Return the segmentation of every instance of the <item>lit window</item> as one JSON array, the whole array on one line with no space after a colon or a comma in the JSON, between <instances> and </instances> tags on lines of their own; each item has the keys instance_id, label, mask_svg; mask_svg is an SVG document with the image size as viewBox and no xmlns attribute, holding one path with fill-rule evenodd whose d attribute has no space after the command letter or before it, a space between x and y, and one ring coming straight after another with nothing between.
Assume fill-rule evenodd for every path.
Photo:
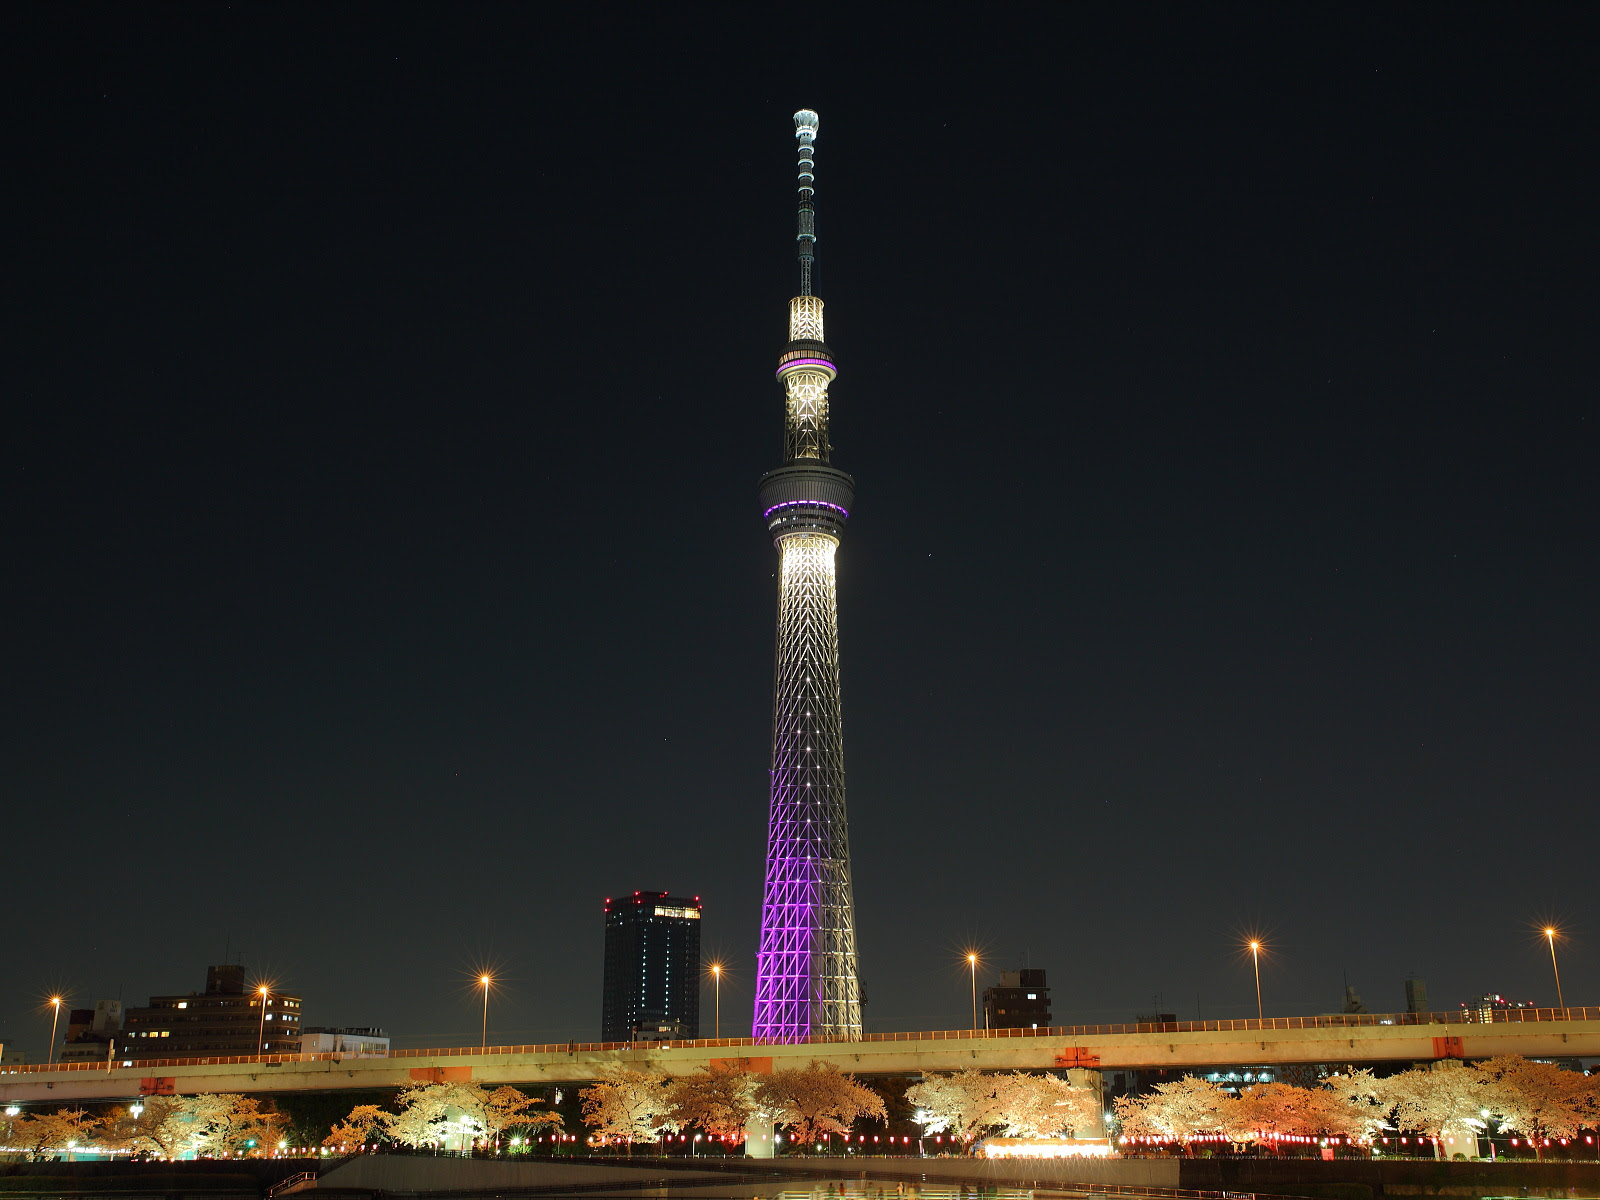
<instances>
[{"instance_id":1,"label":"lit window","mask_svg":"<svg viewBox=\"0 0 1600 1200\"><path fill-rule=\"evenodd\" d=\"M1032 1000L1037 999L1037 994L1033 993L1027 993L1027 999Z\"/></svg>"},{"instance_id":2,"label":"lit window","mask_svg":"<svg viewBox=\"0 0 1600 1200\"><path fill-rule=\"evenodd\" d=\"M187 1009L187 1001L181 1001L177 1003L176 1007L180 1009Z\"/></svg>"}]
</instances>

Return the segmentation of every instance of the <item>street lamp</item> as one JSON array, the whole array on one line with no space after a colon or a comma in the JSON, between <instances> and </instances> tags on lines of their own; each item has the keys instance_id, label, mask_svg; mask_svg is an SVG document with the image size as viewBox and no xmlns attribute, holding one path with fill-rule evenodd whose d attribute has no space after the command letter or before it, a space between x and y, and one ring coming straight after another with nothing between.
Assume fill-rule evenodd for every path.
<instances>
[{"instance_id":1,"label":"street lamp","mask_svg":"<svg viewBox=\"0 0 1600 1200\"><path fill-rule=\"evenodd\" d=\"M974 1032L978 1031L976 980L976 965L979 957L974 953L969 953L967 957L971 979L972 1015L972 1027Z\"/></svg>"},{"instance_id":2,"label":"street lamp","mask_svg":"<svg viewBox=\"0 0 1600 1200\"><path fill-rule=\"evenodd\" d=\"M1258 1020L1264 1020L1261 991L1259 968L1259 957L1262 943L1258 940L1250 940L1249 945L1253 960L1255 984L1258 1006Z\"/></svg>"},{"instance_id":3,"label":"street lamp","mask_svg":"<svg viewBox=\"0 0 1600 1200\"><path fill-rule=\"evenodd\" d=\"M61 1008L65 998L59 996L52 996L49 1001L53 1008L52 1028L49 1048L47 1058L47 1065L53 1064L56 1041L57 1025Z\"/></svg>"},{"instance_id":4,"label":"street lamp","mask_svg":"<svg viewBox=\"0 0 1600 1200\"><path fill-rule=\"evenodd\" d=\"M264 1026L267 1005L270 997L270 990L265 984L257 987L258 1001L261 1010L258 1022L258 1051L260 1058L264 1060L265 1053Z\"/></svg>"},{"instance_id":5,"label":"street lamp","mask_svg":"<svg viewBox=\"0 0 1600 1200\"><path fill-rule=\"evenodd\" d=\"M720 992L721 964L713 963L710 968L714 983L714 1008L715 1014L714 1037L720 1040Z\"/></svg>"},{"instance_id":6,"label":"street lamp","mask_svg":"<svg viewBox=\"0 0 1600 1200\"><path fill-rule=\"evenodd\" d=\"M479 977L479 983L483 989L483 1003L482 1032L480 1050L486 1050L487 1042L487 1013L490 987L493 981L492 976L486 973Z\"/></svg>"},{"instance_id":7,"label":"street lamp","mask_svg":"<svg viewBox=\"0 0 1600 1200\"><path fill-rule=\"evenodd\" d=\"M1558 1007L1565 1009L1564 999L1562 991L1554 944L1557 932L1556 928L1547 926L1543 931L1549 947L1558 995Z\"/></svg>"}]
</instances>

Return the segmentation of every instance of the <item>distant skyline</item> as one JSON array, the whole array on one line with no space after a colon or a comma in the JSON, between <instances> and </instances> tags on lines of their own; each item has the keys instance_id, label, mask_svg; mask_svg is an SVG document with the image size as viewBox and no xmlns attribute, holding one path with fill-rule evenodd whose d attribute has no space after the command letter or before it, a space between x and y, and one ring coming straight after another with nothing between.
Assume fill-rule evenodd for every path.
<instances>
[{"instance_id":1,"label":"distant skyline","mask_svg":"<svg viewBox=\"0 0 1600 1200\"><path fill-rule=\"evenodd\" d=\"M773 369L791 289L792 112L822 113L818 281L839 366L833 441L861 488L837 562L853 881L866 1030L962 1028L970 1022L969 947L991 970L1044 967L1059 1024L1255 1014L1247 938L1260 934L1267 1015L1338 1011L1347 980L1375 1012L1400 1010L1409 973L1447 1010L1485 991L1555 1003L1544 924L1554 922L1567 1003L1600 1005L1600 941L1592 878L1600 778L1593 220L1586 181L1592 6L1199 10L1182 6L930 11L914 25L819 9L804 36L787 12L548 14L492 5L78 5L8 11L17 102L7 489L4 951L0 1040L43 1058L53 991L81 1006L186 990L229 957L304 997L307 1025L383 1026L401 1047L477 1044L483 967L493 965L489 1038L531 1043L597 1038L605 897L638 888L703 897L703 950L724 963L723 1033L743 1034L752 1005L770 765L774 560L753 505L782 429Z\"/></svg>"}]
</instances>

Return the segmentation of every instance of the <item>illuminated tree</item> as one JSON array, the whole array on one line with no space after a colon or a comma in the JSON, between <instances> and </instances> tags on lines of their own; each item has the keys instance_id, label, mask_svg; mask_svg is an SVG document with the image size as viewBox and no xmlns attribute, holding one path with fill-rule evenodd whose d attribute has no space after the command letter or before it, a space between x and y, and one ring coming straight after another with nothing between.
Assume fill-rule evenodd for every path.
<instances>
[{"instance_id":1,"label":"illuminated tree","mask_svg":"<svg viewBox=\"0 0 1600 1200\"><path fill-rule=\"evenodd\" d=\"M1543 1138L1574 1138L1582 1128L1594 1125L1600 1116L1600 1081L1576 1071L1564 1070L1552 1064L1531 1061L1520 1056L1501 1056L1479 1063L1476 1068L1485 1078L1493 1101L1488 1105L1507 1127L1529 1136L1538 1157L1543 1157Z\"/></svg>"},{"instance_id":2,"label":"illuminated tree","mask_svg":"<svg viewBox=\"0 0 1600 1200\"><path fill-rule=\"evenodd\" d=\"M833 1065L813 1060L807 1067L777 1071L763 1081L757 1089L757 1102L771 1114L777 1123L788 1128L791 1138L801 1145L811 1144L821 1133L846 1133L857 1118L864 1117L884 1118L887 1111L882 1097Z\"/></svg>"},{"instance_id":3,"label":"illuminated tree","mask_svg":"<svg viewBox=\"0 0 1600 1200\"><path fill-rule=\"evenodd\" d=\"M1327 1077L1323 1086L1345 1107L1348 1115L1344 1135L1360 1139L1369 1139L1384 1129L1391 1128L1388 1119L1393 1104L1385 1097L1383 1083L1370 1070L1361 1069Z\"/></svg>"},{"instance_id":4,"label":"illuminated tree","mask_svg":"<svg viewBox=\"0 0 1600 1200\"><path fill-rule=\"evenodd\" d=\"M1114 1105L1122 1133L1129 1137L1143 1137L1178 1142L1187 1151L1195 1137L1208 1134L1223 1134L1234 1140L1254 1140L1238 1119L1242 1115L1238 1098L1209 1082L1194 1076L1187 1076L1180 1080L1159 1084L1148 1095L1118 1097Z\"/></svg>"},{"instance_id":5,"label":"illuminated tree","mask_svg":"<svg viewBox=\"0 0 1600 1200\"><path fill-rule=\"evenodd\" d=\"M59 1109L54 1113L27 1114L11 1120L0 1128L0 1148L25 1155L32 1161L38 1161L50 1154L66 1149L74 1142L87 1144L99 1123L84 1110Z\"/></svg>"},{"instance_id":6,"label":"illuminated tree","mask_svg":"<svg viewBox=\"0 0 1600 1200\"><path fill-rule=\"evenodd\" d=\"M1442 1148L1453 1135L1473 1137L1486 1126L1480 1113L1494 1107L1495 1091L1490 1078L1478 1068L1460 1063L1441 1063L1437 1069L1417 1068L1380 1080L1380 1096L1393 1105L1395 1127L1431 1136Z\"/></svg>"},{"instance_id":7,"label":"illuminated tree","mask_svg":"<svg viewBox=\"0 0 1600 1200\"><path fill-rule=\"evenodd\" d=\"M533 1112L532 1107L543 1102L509 1086L503 1086L490 1090L468 1083L450 1085L450 1101L457 1107L495 1144L506 1130L520 1130L551 1126L560 1127L560 1115L552 1111Z\"/></svg>"},{"instance_id":8,"label":"illuminated tree","mask_svg":"<svg viewBox=\"0 0 1600 1200\"><path fill-rule=\"evenodd\" d=\"M276 1146L282 1128L287 1122L287 1115L278 1112L267 1102L237 1094L217 1094L182 1098L194 1113L197 1131L192 1144L197 1153L240 1155L267 1151Z\"/></svg>"},{"instance_id":9,"label":"illuminated tree","mask_svg":"<svg viewBox=\"0 0 1600 1200\"><path fill-rule=\"evenodd\" d=\"M614 1067L608 1070L605 1078L580 1091L584 1121L604 1138L623 1140L629 1143L652 1140L662 1131L678 1129L668 1098L669 1077L662 1071Z\"/></svg>"},{"instance_id":10,"label":"illuminated tree","mask_svg":"<svg viewBox=\"0 0 1600 1200\"><path fill-rule=\"evenodd\" d=\"M996 1090L1004 1137L1050 1137L1069 1133L1080 1134L1098 1128L1100 1103L1098 1095L1090 1089L1074 1086L1067 1080L1048 1074L1036 1075L1017 1072L998 1077Z\"/></svg>"},{"instance_id":11,"label":"illuminated tree","mask_svg":"<svg viewBox=\"0 0 1600 1200\"><path fill-rule=\"evenodd\" d=\"M270 1151L280 1138L287 1116L274 1110L269 1103L238 1094L209 1094L188 1096L154 1097L143 1100L140 1113L128 1112L100 1120L97 1141L108 1148L175 1158L186 1152L239 1155Z\"/></svg>"},{"instance_id":12,"label":"illuminated tree","mask_svg":"<svg viewBox=\"0 0 1600 1200\"><path fill-rule=\"evenodd\" d=\"M729 1063L713 1062L709 1067L671 1080L666 1091L670 1117L679 1128L690 1125L698 1126L712 1136L732 1141L743 1141L748 1121L760 1111L756 1100L757 1080L752 1073Z\"/></svg>"},{"instance_id":13,"label":"illuminated tree","mask_svg":"<svg viewBox=\"0 0 1600 1200\"><path fill-rule=\"evenodd\" d=\"M1054 1076L1022 1073L987 1073L969 1069L946 1075L931 1075L907 1091L905 1099L924 1113L920 1121L927 1133L949 1133L967 1142L982 1133L993 1131L1009 1136L1039 1137L1096 1128L1098 1122L1099 1100L1095 1093Z\"/></svg>"},{"instance_id":14,"label":"illuminated tree","mask_svg":"<svg viewBox=\"0 0 1600 1200\"><path fill-rule=\"evenodd\" d=\"M392 1140L414 1148L421 1148L438 1144L445 1139L449 1117L448 1088L438 1084L417 1084L403 1090L396 1095L394 1102L399 1111L395 1113L382 1113L378 1118Z\"/></svg>"},{"instance_id":15,"label":"illuminated tree","mask_svg":"<svg viewBox=\"0 0 1600 1200\"><path fill-rule=\"evenodd\" d=\"M100 1141L109 1148L137 1153L153 1154L172 1160L189 1148L200 1131L197 1127L195 1114L187 1103L188 1097L151 1097L142 1101L139 1107L142 1111L118 1115L103 1122Z\"/></svg>"},{"instance_id":16,"label":"illuminated tree","mask_svg":"<svg viewBox=\"0 0 1600 1200\"><path fill-rule=\"evenodd\" d=\"M1268 1083L1246 1088L1230 1121L1236 1133L1256 1132L1309 1137L1327 1136L1364 1137L1374 1126L1375 1120L1381 1123L1381 1115L1375 1115L1372 1104L1357 1105L1339 1091L1323 1087L1307 1088L1284 1083Z\"/></svg>"},{"instance_id":17,"label":"illuminated tree","mask_svg":"<svg viewBox=\"0 0 1600 1200\"><path fill-rule=\"evenodd\" d=\"M995 1075L970 1069L944 1075L932 1074L907 1090L905 1099L922 1113L918 1120L928 1134L948 1133L964 1141L970 1141L984 1131L998 1127L1002 1124L1001 1105Z\"/></svg>"},{"instance_id":18,"label":"illuminated tree","mask_svg":"<svg viewBox=\"0 0 1600 1200\"><path fill-rule=\"evenodd\" d=\"M329 1147L367 1144L378 1129L386 1129L391 1115L377 1105L362 1105L354 1107L346 1118L333 1126L329 1135L323 1139L322 1144Z\"/></svg>"}]
</instances>

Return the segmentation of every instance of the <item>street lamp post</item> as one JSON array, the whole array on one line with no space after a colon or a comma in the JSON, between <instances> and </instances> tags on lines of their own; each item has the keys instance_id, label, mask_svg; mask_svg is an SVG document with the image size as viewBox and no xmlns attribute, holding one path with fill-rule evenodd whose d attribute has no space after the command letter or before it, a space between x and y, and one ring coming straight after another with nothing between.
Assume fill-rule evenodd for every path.
<instances>
[{"instance_id":1,"label":"street lamp post","mask_svg":"<svg viewBox=\"0 0 1600 1200\"><path fill-rule=\"evenodd\" d=\"M720 988L721 964L713 964L711 968L714 984L714 1037L720 1040Z\"/></svg>"},{"instance_id":2,"label":"street lamp post","mask_svg":"<svg viewBox=\"0 0 1600 1200\"><path fill-rule=\"evenodd\" d=\"M486 1051L487 1041L487 1013L490 987L493 981L491 975L484 974L480 976L479 982L483 989L482 1029L480 1049Z\"/></svg>"},{"instance_id":3,"label":"street lamp post","mask_svg":"<svg viewBox=\"0 0 1600 1200\"><path fill-rule=\"evenodd\" d=\"M1258 1020L1264 1020L1264 1012L1262 1002L1259 968L1259 955L1262 944L1257 940L1252 940L1249 944L1249 948L1252 952L1256 993L1258 1005Z\"/></svg>"},{"instance_id":4,"label":"street lamp post","mask_svg":"<svg viewBox=\"0 0 1600 1200\"><path fill-rule=\"evenodd\" d=\"M1543 931L1548 943L1558 996L1558 1007L1565 1009L1564 999L1562 991L1554 944L1557 931L1554 927L1546 927Z\"/></svg>"},{"instance_id":5,"label":"street lamp post","mask_svg":"<svg viewBox=\"0 0 1600 1200\"><path fill-rule=\"evenodd\" d=\"M976 964L978 960L976 953L967 954L971 978L972 1026L974 1032L978 1032L976 981Z\"/></svg>"},{"instance_id":6,"label":"street lamp post","mask_svg":"<svg viewBox=\"0 0 1600 1200\"><path fill-rule=\"evenodd\" d=\"M54 1053L56 1045L56 1036L60 1011L65 998L59 996L52 996L49 1001L53 1008L52 1026L49 1050L47 1056L47 1065L52 1065L54 1060Z\"/></svg>"},{"instance_id":7,"label":"street lamp post","mask_svg":"<svg viewBox=\"0 0 1600 1200\"><path fill-rule=\"evenodd\" d=\"M264 1039L264 1025L266 1014L266 1010L271 993L269 988L265 984L257 987L258 1001L261 1010L258 1022L258 1056L264 1060L266 1049Z\"/></svg>"}]
</instances>

